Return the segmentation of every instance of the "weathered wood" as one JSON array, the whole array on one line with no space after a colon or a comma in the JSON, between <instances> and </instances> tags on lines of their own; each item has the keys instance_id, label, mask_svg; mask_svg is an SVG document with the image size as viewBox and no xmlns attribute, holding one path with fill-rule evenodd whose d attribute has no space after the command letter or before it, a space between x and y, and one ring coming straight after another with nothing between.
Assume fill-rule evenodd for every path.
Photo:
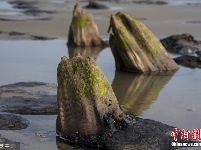
<instances>
[{"instance_id":1,"label":"weathered wood","mask_svg":"<svg viewBox=\"0 0 201 150\"><path fill-rule=\"evenodd\" d=\"M69 60L67 57L63 57L58 67L58 90L57 94L58 102L58 115L56 123L56 131L58 136L58 140L65 139L65 142L74 145L83 147L87 149L90 147L97 149L101 148L110 150L127 149L129 146L133 149L145 149L150 146L150 150L161 149L172 149L170 142L172 141L172 137L168 135L174 128L152 120L147 120L136 118L132 115L126 115L120 108L111 86L104 74L96 64L94 60L90 58L84 58L78 55Z\"/></svg>"},{"instance_id":2,"label":"weathered wood","mask_svg":"<svg viewBox=\"0 0 201 150\"><path fill-rule=\"evenodd\" d=\"M69 29L68 40L67 45L70 46L83 46L81 47L88 46L99 46L108 45L107 43L102 40L99 36L98 28L94 20L92 15L88 13L85 13L83 12L78 4L76 4L73 11L73 16L71 24Z\"/></svg>"},{"instance_id":3,"label":"weathered wood","mask_svg":"<svg viewBox=\"0 0 201 150\"><path fill-rule=\"evenodd\" d=\"M97 134L103 130L104 122L103 117L107 114L113 114L117 119L126 116L121 110L119 106L116 98L111 86L109 82L100 68L96 64L94 60L90 58L84 58L78 54L70 60L63 56L58 68L58 107L57 130L57 134L62 136L77 133L88 136L88 135Z\"/></svg>"},{"instance_id":4,"label":"weathered wood","mask_svg":"<svg viewBox=\"0 0 201 150\"><path fill-rule=\"evenodd\" d=\"M177 70L178 66L166 51L162 44L160 42L146 26L142 23L132 18L124 13L120 12L111 16L109 31L112 30L112 32L110 35L110 46L112 50L115 59L116 69L121 70L136 72L145 73L143 72L164 71Z\"/></svg>"}]
</instances>

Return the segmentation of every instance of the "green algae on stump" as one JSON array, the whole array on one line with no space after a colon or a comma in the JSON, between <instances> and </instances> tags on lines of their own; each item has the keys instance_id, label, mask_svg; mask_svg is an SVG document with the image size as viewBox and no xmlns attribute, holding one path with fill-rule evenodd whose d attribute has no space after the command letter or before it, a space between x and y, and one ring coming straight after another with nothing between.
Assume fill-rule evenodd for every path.
<instances>
[{"instance_id":1,"label":"green algae on stump","mask_svg":"<svg viewBox=\"0 0 201 150\"><path fill-rule=\"evenodd\" d=\"M96 134L102 131L104 126L104 122L103 117L108 114L113 114L117 118L121 119L123 116L127 116L121 111L116 98L111 86L109 82L100 68L98 67L93 59L89 57L85 58L79 55L78 55L69 60L67 57L62 57L62 61L59 63L57 72L58 80L58 92L57 96L58 102L57 132L57 134L62 136L70 134L77 133L84 135L89 135Z\"/></svg>"},{"instance_id":2,"label":"green algae on stump","mask_svg":"<svg viewBox=\"0 0 201 150\"><path fill-rule=\"evenodd\" d=\"M116 69L142 73L146 72L159 71L169 71L178 69L178 65L174 61L169 55L163 46L160 42L148 28L142 23L132 18L124 13L120 12L111 16L109 31L112 30L112 32L110 35L110 46L112 50L115 60Z\"/></svg>"},{"instance_id":3,"label":"green algae on stump","mask_svg":"<svg viewBox=\"0 0 201 150\"><path fill-rule=\"evenodd\" d=\"M74 47L80 46L84 47L85 46L104 46L108 45L107 43L102 40L99 36L98 28L91 14L83 12L78 4L76 4L73 11L73 16L71 24L69 29L68 40L67 45L70 46L76 46Z\"/></svg>"}]
</instances>

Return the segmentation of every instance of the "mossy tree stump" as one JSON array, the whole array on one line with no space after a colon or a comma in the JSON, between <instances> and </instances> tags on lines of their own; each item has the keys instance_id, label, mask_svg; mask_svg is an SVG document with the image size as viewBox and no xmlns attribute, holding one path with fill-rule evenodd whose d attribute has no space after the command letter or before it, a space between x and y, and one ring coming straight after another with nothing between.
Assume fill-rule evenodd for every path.
<instances>
[{"instance_id":1,"label":"mossy tree stump","mask_svg":"<svg viewBox=\"0 0 201 150\"><path fill-rule=\"evenodd\" d=\"M116 98L111 86L109 82L100 68L96 65L95 61L91 58L84 58L78 54L70 60L66 57L62 57L62 60L58 66L58 94L57 92L58 100L58 105L57 130L57 134L61 136L77 133L86 136L92 135L101 132L104 128L104 115L111 114L116 118L119 119L127 117L121 110L119 106Z\"/></svg>"},{"instance_id":2,"label":"mossy tree stump","mask_svg":"<svg viewBox=\"0 0 201 150\"><path fill-rule=\"evenodd\" d=\"M72 21L69 29L68 40L67 45L70 46L83 46L81 47L88 46L104 46L108 45L107 43L102 40L99 36L98 28L91 14L83 12L78 4L77 3L74 7Z\"/></svg>"},{"instance_id":3,"label":"mossy tree stump","mask_svg":"<svg viewBox=\"0 0 201 150\"><path fill-rule=\"evenodd\" d=\"M178 65L174 61L169 55L163 46L160 42L146 26L142 23L132 18L124 13L120 12L116 14L111 16L109 31L112 30L112 32L110 35L110 46L112 50L115 60L116 65L116 69L121 70L144 73L144 72L163 71L178 70Z\"/></svg>"}]
</instances>

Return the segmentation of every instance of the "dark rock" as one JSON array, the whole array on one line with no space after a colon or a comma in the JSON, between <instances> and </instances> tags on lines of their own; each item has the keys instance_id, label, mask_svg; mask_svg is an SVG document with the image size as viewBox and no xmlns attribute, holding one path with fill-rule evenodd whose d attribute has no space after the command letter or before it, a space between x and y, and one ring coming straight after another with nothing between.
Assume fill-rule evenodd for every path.
<instances>
[{"instance_id":1,"label":"dark rock","mask_svg":"<svg viewBox=\"0 0 201 150\"><path fill-rule=\"evenodd\" d=\"M6 138L3 138L0 133L0 143L5 143L10 141Z\"/></svg>"},{"instance_id":2,"label":"dark rock","mask_svg":"<svg viewBox=\"0 0 201 150\"><path fill-rule=\"evenodd\" d=\"M0 114L0 130L17 130L24 129L28 127L30 123L27 119L22 118L21 116L17 116L12 114Z\"/></svg>"},{"instance_id":3,"label":"dark rock","mask_svg":"<svg viewBox=\"0 0 201 150\"><path fill-rule=\"evenodd\" d=\"M195 40L193 36L189 34L180 34L176 35L173 35L166 38L160 40L163 45L166 49L168 51L174 53L179 53L180 50L185 47L190 47L190 48L199 52L201 51L201 41L199 41Z\"/></svg>"},{"instance_id":4,"label":"dark rock","mask_svg":"<svg viewBox=\"0 0 201 150\"><path fill-rule=\"evenodd\" d=\"M169 55L163 46L160 42L148 28L142 23L138 21L124 13L120 12L111 16L109 31L112 30L112 32L110 35L110 41L109 39L111 49L115 59L115 65L117 70L121 70L126 71L143 73L147 72L162 71L170 71L178 69L178 65L174 61Z\"/></svg>"},{"instance_id":5,"label":"dark rock","mask_svg":"<svg viewBox=\"0 0 201 150\"><path fill-rule=\"evenodd\" d=\"M22 9L24 14L32 16L37 16L43 13L50 14L54 13L53 11L45 10L40 10L35 6L37 3L37 1L32 1L30 2L18 0L13 1L9 2L9 3L13 5L14 8Z\"/></svg>"},{"instance_id":6,"label":"dark rock","mask_svg":"<svg viewBox=\"0 0 201 150\"><path fill-rule=\"evenodd\" d=\"M57 137L57 147L62 150L66 150L68 146L61 143L63 142L75 148L81 148L89 150L121 150L125 149L134 150L171 150L178 149L171 146L171 142L174 142L173 138L170 133L174 131L174 127L170 126L154 120L138 118L131 115L129 116L133 118L133 121L127 122L116 120L114 119L115 117L111 115L105 115L104 117L105 129L101 134L85 137L79 133L61 138L62 137ZM178 141L185 142L181 140L181 133L177 137Z\"/></svg>"},{"instance_id":7,"label":"dark rock","mask_svg":"<svg viewBox=\"0 0 201 150\"><path fill-rule=\"evenodd\" d=\"M193 36L189 34L183 34L179 35L173 35L168 37L161 40L161 42L164 46L170 53L174 53L184 55L180 57L174 59L177 63L186 67L195 68L201 68L201 61L200 63L201 57L201 41L195 40Z\"/></svg>"},{"instance_id":8,"label":"dark rock","mask_svg":"<svg viewBox=\"0 0 201 150\"><path fill-rule=\"evenodd\" d=\"M25 33L17 32L9 32L9 35L12 36L18 36L25 35Z\"/></svg>"},{"instance_id":9,"label":"dark rock","mask_svg":"<svg viewBox=\"0 0 201 150\"><path fill-rule=\"evenodd\" d=\"M201 24L201 21L194 20L196 21L186 21L186 23L199 24Z\"/></svg>"},{"instance_id":10,"label":"dark rock","mask_svg":"<svg viewBox=\"0 0 201 150\"><path fill-rule=\"evenodd\" d=\"M125 149L138 150L170 150L177 149L171 146L171 142L173 141L173 137L170 136L171 132L174 131L174 127L166 125L162 123L155 121L147 119L135 118L136 122L137 123L132 123L126 124L121 122L121 123L116 122L115 120L111 121L110 125L108 125L104 134L105 142L105 144L108 150L121 150ZM116 126L115 129L112 129L111 126ZM181 135L179 135L177 139L181 139ZM118 130L117 127L121 127Z\"/></svg>"},{"instance_id":11,"label":"dark rock","mask_svg":"<svg viewBox=\"0 0 201 150\"><path fill-rule=\"evenodd\" d=\"M105 42L99 37L99 35L98 28L94 20L92 15L88 13L85 13L83 12L78 4L76 4L73 11L73 16L71 24L69 30L67 46L77 47L97 46L105 46L109 44Z\"/></svg>"},{"instance_id":12,"label":"dark rock","mask_svg":"<svg viewBox=\"0 0 201 150\"><path fill-rule=\"evenodd\" d=\"M56 38L51 37L40 36L32 35L25 33L12 31L10 32L1 32L2 35L8 36L9 39L23 39L38 40L52 40Z\"/></svg>"},{"instance_id":13,"label":"dark rock","mask_svg":"<svg viewBox=\"0 0 201 150\"><path fill-rule=\"evenodd\" d=\"M56 89L56 85L54 84L49 84L41 82L21 82L17 83L3 86L0 87L0 110L4 112L8 112L20 114L28 114L37 115L41 114L46 115L52 114L50 115L57 114L57 110Z\"/></svg>"},{"instance_id":14,"label":"dark rock","mask_svg":"<svg viewBox=\"0 0 201 150\"><path fill-rule=\"evenodd\" d=\"M98 3L93 0L90 0L88 5L86 6L85 7L85 8L92 9L108 9L108 7L104 5Z\"/></svg>"},{"instance_id":15,"label":"dark rock","mask_svg":"<svg viewBox=\"0 0 201 150\"><path fill-rule=\"evenodd\" d=\"M31 35L31 39L34 40L52 40L56 38L47 37L43 36L37 36Z\"/></svg>"},{"instance_id":16,"label":"dark rock","mask_svg":"<svg viewBox=\"0 0 201 150\"><path fill-rule=\"evenodd\" d=\"M201 57L199 56L200 57L192 56L181 56L173 59L179 64L186 67L195 68L201 68Z\"/></svg>"},{"instance_id":17,"label":"dark rock","mask_svg":"<svg viewBox=\"0 0 201 150\"><path fill-rule=\"evenodd\" d=\"M169 2L161 1L154 1L146 0L143 0L139 1L135 1L133 2L137 4L141 4L154 5L167 5L168 3Z\"/></svg>"},{"instance_id":18,"label":"dark rock","mask_svg":"<svg viewBox=\"0 0 201 150\"><path fill-rule=\"evenodd\" d=\"M56 13L54 11L40 10L34 8L34 9L22 11L26 14L32 16L37 16L43 13L47 14L51 14Z\"/></svg>"}]
</instances>

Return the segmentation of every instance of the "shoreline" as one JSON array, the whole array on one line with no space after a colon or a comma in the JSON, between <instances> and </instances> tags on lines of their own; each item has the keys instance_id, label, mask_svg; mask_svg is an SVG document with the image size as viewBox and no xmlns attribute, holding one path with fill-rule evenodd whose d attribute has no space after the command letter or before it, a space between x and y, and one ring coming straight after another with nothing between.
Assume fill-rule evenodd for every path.
<instances>
[{"instance_id":1,"label":"shoreline","mask_svg":"<svg viewBox=\"0 0 201 150\"><path fill-rule=\"evenodd\" d=\"M138 19L144 23L159 39L164 38L171 35L176 34L188 33L193 35L197 39L201 39L201 30L200 32L201 19L198 14L201 14L201 10L199 6L182 6L160 5L143 5L131 3L117 3L101 2L105 4L111 8L109 9L101 10L88 9L84 9L85 12L89 12L93 15L94 19L97 24L99 31L101 37L109 37L107 30L109 26L110 16L115 13L122 11L130 15L130 16ZM72 12L75 2L69 2L64 4L64 5L53 3L47 0L41 1L37 0L34 6L41 10L45 11L52 10L54 13L40 13L39 16L36 16L36 19L20 20L13 20L12 16L4 16L0 15L0 19L5 19L0 21L1 31L8 32L21 32L33 35L50 37L57 38L68 38L68 30L71 22L72 16ZM86 2L78 2L82 7L88 4ZM13 18L17 19L18 15ZM30 3L33 0L29 0ZM42 18L48 18L46 19L40 19ZM116 9L111 9L112 8L118 8Z\"/></svg>"}]
</instances>

